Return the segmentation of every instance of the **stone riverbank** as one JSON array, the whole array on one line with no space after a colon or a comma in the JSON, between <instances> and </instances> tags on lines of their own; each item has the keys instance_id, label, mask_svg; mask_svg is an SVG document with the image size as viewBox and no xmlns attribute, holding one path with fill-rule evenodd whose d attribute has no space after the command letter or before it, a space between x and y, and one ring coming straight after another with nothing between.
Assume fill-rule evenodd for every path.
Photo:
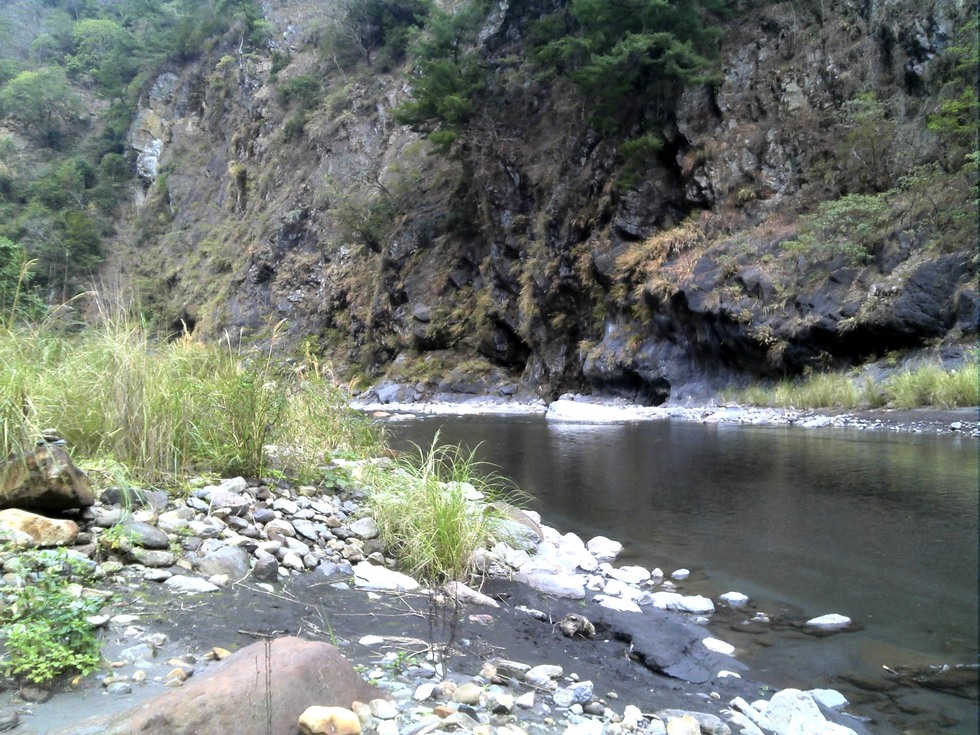
<instances>
[{"instance_id":1,"label":"stone riverbank","mask_svg":"<svg viewBox=\"0 0 980 735\"><path fill-rule=\"evenodd\" d=\"M685 572L616 565L620 544L602 537L585 540L550 527L532 512L515 517L511 542L481 551L482 589L425 590L395 571L363 506L364 490L357 485L360 463L337 467L351 474L353 485L343 490L229 479L215 484L199 482L187 498L175 501L153 490L129 496L110 490L77 517L81 531L70 540L71 554L93 566L101 589L116 594L95 624L102 626L109 669L74 686L61 686L47 702L48 692L6 690L0 725L26 735L66 731L88 715L107 714L153 700L208 672L227 652L250 643L290 635L333 641L364 678L386 694L356 712L365 731L388 735L444 731L582 735L734 733L776 735L898 732L886 722L872 722L834 690L779 690L779 683L756 681L731 644L707 633L705 622L718 615L745 629L765 630L774 620L736 591L713 599L684 593ZM823 615L791 622L804 635L846 635L850 620ZM555 416L576 417L585 409L596 421L623 407L570 405L554 408ZM16 551L3 553L5 584L19 584ZM900 710L900 692L885 696ZM472 491L468 501L478 505L484 500ZM922 733L937 723L925 716ZM897 686L883 676L882 690ZM447 662L433 655L448 649Z\"/></svg>"}]
</instances>

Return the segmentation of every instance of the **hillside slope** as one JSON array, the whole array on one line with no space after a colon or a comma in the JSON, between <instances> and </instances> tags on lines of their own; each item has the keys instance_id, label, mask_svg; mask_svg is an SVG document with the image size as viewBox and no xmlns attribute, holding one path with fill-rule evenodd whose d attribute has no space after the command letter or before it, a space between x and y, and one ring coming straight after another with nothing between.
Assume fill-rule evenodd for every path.
<instances>
[{"instance_id":1,"label":"hillside slope","mask_svg":"<svg viewBox=\"0 0 980 735\"><path fill-rule=\"evenodd\" d=\"M129 138L141 175L134 202L120 212L102 276L137 289L147 309L174 332L186 328L208 339L265 340L279 321L280 347L321 353L342 374L365 383L387 377L409 386L404 398L432 389L489 390L515 383L552 397L566 390L595 390L654 404L726 382L853 365L913 349L975 343L978 319L975 142L936 123L972 77L962 69L977 4L965 0L742 3L714 21L723 31L712 79L650 104L634 89L642 114L617 130L599 125L573 75L543 64L532 48L542 18L568 18L568 4L548 0L485 5L467 52L480 60L488 82L468 99L467 114L445 152L424 136L440 126L396 122L420 77L402 47L362 45L363 57L340 55L345 5L285 0L263 5L270 42L250 46L235 26L189 63L170 62L145 83ZM639 132L658 141L638 154L628 144Z\"/></svg>"}]
</instances>

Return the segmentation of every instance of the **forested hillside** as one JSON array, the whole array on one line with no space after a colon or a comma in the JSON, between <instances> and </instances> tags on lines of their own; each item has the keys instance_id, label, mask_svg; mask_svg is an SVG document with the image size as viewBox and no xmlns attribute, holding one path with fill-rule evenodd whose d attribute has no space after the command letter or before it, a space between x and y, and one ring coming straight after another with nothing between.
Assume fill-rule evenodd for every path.
<instances>
[{"instance_id":1,"label":"forested hillside","mask_svg":"<svg viewBox=\"0 0 980 735\"><path fill-rule=\"evenodd\" d=\"M0 7L0 306L30 317L95 286L131 294L161 334L264 343L278 323L279 349L316 354L364 386L388 376L405 399L435 391L595 390L656 404L749 378L790 376L900 357L923 348L956 359L977 333L977 5L969 0L801 0L771 3L729 0L328 0L10 0Z\"/></svg>"}]
</instances>

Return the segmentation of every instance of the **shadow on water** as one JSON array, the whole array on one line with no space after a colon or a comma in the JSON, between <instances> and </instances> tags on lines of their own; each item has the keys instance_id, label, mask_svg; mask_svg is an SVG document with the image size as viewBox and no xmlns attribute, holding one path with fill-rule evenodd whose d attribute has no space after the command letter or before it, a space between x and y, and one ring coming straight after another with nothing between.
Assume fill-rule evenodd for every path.
<instances>
[{"instance_id":1,"label":"shadow on water","mask_svg":"<svg viewBox=\"0 0 980 735\"><path fill-rule=\"evenodd\" d=\"M441 417L390 426L395 448L428 444L438 429L443 440L471 447L529 493L549 524L584 536L606 534L626 544L621 561L672 570L683 565L694 571L684 590L714 596L733 589L749 594L755 606L781 620L799 620L832 612L846 614L857 623L858 631L817 640L786 624L763 636L738 633L738 620L721 614L713 625L743 651L745 659L782 686L819 684L840 688L882 716L891 717L893 695L865 688L869 683L888 688L881 666L977 662L978 486L977 442L973 439L863 431L719 426L671 422L593 426L549 423L539 418ZM958 733L977 733L976 701L923 690L903 690L902 707L942 713L926 725Z\"/></svg>"}]
</instances>

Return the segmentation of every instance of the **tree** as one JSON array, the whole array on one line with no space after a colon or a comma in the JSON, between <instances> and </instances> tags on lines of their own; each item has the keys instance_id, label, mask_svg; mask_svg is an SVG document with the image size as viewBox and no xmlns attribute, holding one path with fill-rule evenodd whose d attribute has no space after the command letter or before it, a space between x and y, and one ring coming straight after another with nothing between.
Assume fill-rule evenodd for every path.
<instances>
[{"instance_id":1,"label":"tree","mask_svg":"<svg viewBox=\"0 0 980 735\"><path fill-rule=\"evenodd\" d=\"M359 59L371 66L376 52L383 49L391 62L398 62L405 56L410 30L422 27L430 9L428 0L338 0L328 12L332 25L332 33L327 42L339 62L343 63L350 59Z\"/></svg>"},{"instance_id":2,"label":"tree","mask_svg":"<svg viewBox=\"0 0 980 735\"><path fill-rule=\"evenodd\" d=\"M484 17L481 5L472 2L460 6L454 13L433 8L425 29L416 40L413 51L415 63L412 75L412 99L395 109L395 118L399 123L409 125L415 130L427 133L430 140L445 148L455 140L459 131L468 121L474 109L475 100L487 87L487 64L476 46L477 32Z\"/></svg>"},{"instance_id":3,"label":"tree","mask_svg":"<svg viewBox=\"0 0 980 735\"><path fill-rule=\"evenodd\" d=\"M552 16L541 20L535 28L542 41L536 53L538 59L556 66L571 76L591 105L597 125L606 130L628 130L640 122L649 109L657 119L667 111L686 85L708 81L708 72L716 55L720 30L707 22L702 4L695 0L572 0L564 20Z\"/></svg>"},{"instance_id":4,"label":"tree","mask_svg":"<svg viewBox=\"0 0 980 735\"><path fill-rule=\"evenodd\" d=\"M130 33L114 21L105 19L86 19L75 24L72 30L74 53L65 59L69 71L82 77L91 79L112 95L117 94L123 85L132 79L136 72L133 54L133 39Z\"/></svg>"},{"instance_id":5,"label":"tree","mask_svg":"<svg viewBox=\"0 0 980 735\"><path fill-rule=\"evenodd\" d=\"M81 101L70 85L63 70L58 67L44 67L35 71L24 71L8 82L0 92L0 113L38 143L55 148L59 146L62 135L79 124L82 107Z\"/></svg>"}]
</instances>

